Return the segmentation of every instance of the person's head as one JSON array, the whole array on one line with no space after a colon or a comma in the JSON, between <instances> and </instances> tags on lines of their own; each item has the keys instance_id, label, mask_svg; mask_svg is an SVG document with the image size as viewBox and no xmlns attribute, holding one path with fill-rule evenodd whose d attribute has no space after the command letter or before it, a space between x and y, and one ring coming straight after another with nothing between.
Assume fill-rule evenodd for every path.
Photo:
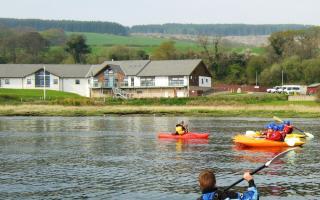
<instances>
[{"instance_id":1,"label":"person's head","mask_svg":"<svg viewBox=\"0 0 320 200\"><path fill-rule=\"evenodd\" d=\"M284 121L284 124L289 125L292 123L289 121Z\"/></svg>"},{"instance_id":2,"label":"person's head","mask_svg":"<svg viewBox=\"0 0 320 200\"><path fill-rule=\"evenodd\" d=\"M209 191L213 190L216 186L216 180L215 175L213 170L209 169L204 169L206 170L201 171L198 178L199 182L200 189L202 192L205 191Z\"/></svg>"}]
</instances>

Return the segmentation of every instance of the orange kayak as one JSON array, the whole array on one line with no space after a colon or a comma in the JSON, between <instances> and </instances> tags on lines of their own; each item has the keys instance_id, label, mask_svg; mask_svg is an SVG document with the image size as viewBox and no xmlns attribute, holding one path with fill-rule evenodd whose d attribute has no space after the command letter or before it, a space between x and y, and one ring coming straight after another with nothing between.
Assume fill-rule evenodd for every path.
<instances>
[{"instance_id":1,"label":"orange kayak","mask_svg":"<svg viewBox=\"0 0 320 200\"><path fill-rule=\"evenodd\" d=\"M209 135L208 133L196 133L188 132L188 133L181 135L177 135L173 133L158 133L158 138L163 138L180 139L208 139Z\"/></svg>"},{"instance_id":2,"label":"orange kayak","mask_svg":"<svg viewBox=\"0 0 320 200\"><path fill-rule=\"evenodd\" d=\"M241 145L251 147L284 147L301 146L306 143L300 138L286 138L285 141L277 141L269 140L262 138L256 138L243 135L236 135L233 139L234 142Z\"/></svg>"}]
</instances>

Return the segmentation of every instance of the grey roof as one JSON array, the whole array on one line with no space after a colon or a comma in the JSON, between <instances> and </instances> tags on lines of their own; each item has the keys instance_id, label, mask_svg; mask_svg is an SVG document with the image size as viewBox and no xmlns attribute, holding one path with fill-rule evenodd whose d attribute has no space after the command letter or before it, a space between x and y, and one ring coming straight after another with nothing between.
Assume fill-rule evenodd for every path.
<instances>
[{"instance_id":1,"label":"grey roof","mask_svg":"<svg viewBox=\"0 0 320 200\"><path fill-rule=\"evenodd\" d=\"M105 61L102 65L106 66L107 65L116 65L120 66L123 71L124 72L126 76L134 76L138 74L150 61L151 60L129 60L125 61Z\"/></svg>"},{"instance_id":2,"label":"grey roof","mask_svg":"<svg viewBox=\"0 0 320 200\"><path fill-rule=\"evenodd\" d=\"M152 61L137 75L140 76L173 76L177 75L179 76L190 75L193 71L202 61L203 60L197 59L193 60L168 60L156 61Z\"/></svg>"},{"instance_id":3,"label":"grey roof","mask_svg":"<svg viewBox=\"0 0 320 200\"><path fill-rule=\"evenodd\" d=\"M199 59L195 60L164 60L160 61L140 60L118 61L105 61L104 63L97 65L69 64L45 64L46 70L55 75L60 77L73 78L80 78L89 77L95 75L107 66L109 66L116 71L123 71L126 76L177 76L190 75L193 71L202 61ZM44 64L0 64L0 78L21 78L34 73L39 70L43 68Z\"/></svg>"},{"instance_id":4,"label":"grey roof","mask_svg":"<svg viewBox=\"0 0 320 200\"><path fill-rule=\"evenodd\" d=\"M41 69L45 66L46 70L55 75L60 77L73 78L79 78L86 77L87 74L91 67L91 65L73 64L19 64L1 64L0 67L0 77L5 78L21 78L26 76L32 74Z\"/></svg>"}]
</instances>

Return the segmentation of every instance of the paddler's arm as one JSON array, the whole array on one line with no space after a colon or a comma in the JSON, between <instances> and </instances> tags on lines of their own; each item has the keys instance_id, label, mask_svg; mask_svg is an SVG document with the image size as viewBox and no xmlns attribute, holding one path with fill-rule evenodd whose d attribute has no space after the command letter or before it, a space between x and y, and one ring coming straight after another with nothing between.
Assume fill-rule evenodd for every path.
<instances>
[{"instance_id":1,"label":"paddler's arm","mask_svg":"<svg viewBox=\"0 0 320 200\"><path fill-rule=\"evenodd\" d=\"M252 176L251 176L249 172L245 172L243 176L244 179L248 181L249 186L246 192L242 193L235 192L231 191L227 191L221 194L221 199L225 199L229 198L230 199L247 200L257 200L259 199L258 194L258 192Z\"/></svg>"}]
</instances>

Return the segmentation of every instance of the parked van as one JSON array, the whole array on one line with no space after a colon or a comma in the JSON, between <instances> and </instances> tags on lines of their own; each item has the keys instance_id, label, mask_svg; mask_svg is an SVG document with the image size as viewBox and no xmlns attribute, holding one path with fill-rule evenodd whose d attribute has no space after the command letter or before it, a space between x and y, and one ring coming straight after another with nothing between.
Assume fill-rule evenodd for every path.
<instances>
[{"instance_id":1,"label":"parked van","mask_svg":"<svg viewBox=\"0 0 320 200\"><path fill-rule=\"evenodd\" d=\"M295 94L306 94L306 88L305 86L297 85L284 85L283 93L290 95Z\"/></svg>"}]
</instances>

